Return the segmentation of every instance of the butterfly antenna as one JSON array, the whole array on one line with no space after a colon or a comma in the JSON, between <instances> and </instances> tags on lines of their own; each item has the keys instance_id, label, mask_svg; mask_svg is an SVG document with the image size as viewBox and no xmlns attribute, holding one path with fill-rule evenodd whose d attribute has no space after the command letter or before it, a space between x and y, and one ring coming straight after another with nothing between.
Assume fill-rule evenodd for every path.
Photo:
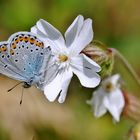
<instances>
[{"instance_id":1,"label":"butterfly antenna","mask_svg":"<svg viewBox=\"0 0 140 140\"><path fill-rule=\"evenodd\" d=\"M9 92L19 85L20 84L24 82L19 82L21 83L18 83L8 90L7 92Z\"/></svg>"},{"instance_id":2,"label":"butterfly antenna","mask_svg":"<svg viewBox=\"0 0 140 140\"><path fill-rule=\"evenodd\" d=\"M24 87L22 87L21 99L20 100L20 106L22 103L23 99Z\"/></svg>"}]
</instances>

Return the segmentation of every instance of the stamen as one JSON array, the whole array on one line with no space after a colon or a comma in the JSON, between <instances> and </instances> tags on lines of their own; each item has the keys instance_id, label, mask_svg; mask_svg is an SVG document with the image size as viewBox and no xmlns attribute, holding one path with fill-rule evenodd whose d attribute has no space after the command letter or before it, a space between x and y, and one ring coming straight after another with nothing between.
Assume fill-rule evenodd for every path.
<instances>
[{"instance_id":1,"label":"stamen","mask_svg":"<svg viewBox=\"0 0 140 140\"><path fill-rule=\"evenodd\" d=\"M59 58L60 62L64 62L68 60L68 57L66 55L62 54L60 54L58 58Z\"/></svg>"},{"instance_id":2,"label":"stamen","mask_svg":"<svg viewBox=\"0 0 140 140\"><path fill-rule=\"evenodd\" d=\"M111 82L107 82L109 83L105 84L105 89L107 92L111 92L114 88L113 84Z\"/></svg>"}]
</instances>

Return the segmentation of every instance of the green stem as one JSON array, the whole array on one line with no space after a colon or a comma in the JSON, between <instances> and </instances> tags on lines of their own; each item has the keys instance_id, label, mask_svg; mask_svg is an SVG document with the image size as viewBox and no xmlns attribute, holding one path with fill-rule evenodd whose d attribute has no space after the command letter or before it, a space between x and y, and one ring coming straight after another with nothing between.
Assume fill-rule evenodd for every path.
<instances>
[{"instance_id":1,"label":"green stem","mask_svg":"<svg viewBox=\"0 0 140 140\"><path fill-rule=\"evenodd\" d=\"M122 62L123 62L125 66L129 71L133 77L136 81L139 87L140 87L140 81L139 77L128 61L126 59L119 51L113 48L112 47L112 51L116 54L114 55L118 56L118 59L119 57Z\"/></svg>"}]
</instances>

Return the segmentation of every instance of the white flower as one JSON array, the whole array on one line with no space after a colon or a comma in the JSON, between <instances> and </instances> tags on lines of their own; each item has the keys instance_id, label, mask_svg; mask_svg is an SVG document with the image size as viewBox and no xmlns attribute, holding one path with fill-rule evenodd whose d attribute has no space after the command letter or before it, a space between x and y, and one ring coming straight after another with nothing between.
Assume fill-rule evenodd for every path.
<instances>
[{"instance_id":1,"label":"white flower","mask_svg":"<svg viewBox=\"0 0 140 140\"><path fill-rule=\"evenodd\" d=\"M52 63L59 67L58 68L55 72L57 74L53 81L47 85L44 86L44 93L46 97L47 97L49 101L54 101L57 97L59 95L58 101L61 103L65 101L66 96L69 84L73 75L73 73L76 74L79 79L81 84L86 87L92 88L97 86L98 85L100 81L100 77L99 76L96 72L100 72L100 66L92 60L80 52L91 42L93 38L92 21L93 20L89 19L84 20L83 16L79 15L70 26L65 33L65 40L63 37L61 33L55 28L50 24L42 19L38 21L36 25L32 27L31 32L32 32L38 35L38 37L44 41L45 46L50 46L52 50L54 56L54 63Z\"/></svg>"},{"instance_id":2,"label":"white flower","mask_svg":"<svg viewBox=\"0 0 140 140\"><path fill-rule=\"evenodd\" d=\"M125 104L124 97L122 92L120 88L119 80L120 76L118 74L112 75L114 76L109 77L102 82L100 87L94 92L91 100L86 102L89 104L93 107L94 111L94 113L95 117L99 117L103 115L107 112L107 109L110 112L114 119L114 120L118 122L120 120L120 116L122 111Z\"/></svg>"}]
</instances>

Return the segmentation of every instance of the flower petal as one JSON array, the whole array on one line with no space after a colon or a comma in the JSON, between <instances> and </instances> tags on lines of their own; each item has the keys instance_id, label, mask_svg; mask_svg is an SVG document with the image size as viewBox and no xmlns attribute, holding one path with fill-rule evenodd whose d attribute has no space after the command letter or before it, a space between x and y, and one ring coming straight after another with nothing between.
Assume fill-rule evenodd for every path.
<instances>
[{"instance_id":1,"label":"flower petal","mask_svg":"<svg viewBox=\"0 0 140 140\"><path fill-rule=\"evenodd\" d=\"M42 19L40 19L37 23L37 28L49 38L52 40L58 40L63 44L64 44L64 40L62 34L54 27L49 23L46 21Z\"/></svg>"},{"instance_id":2,"label":"flower petal","mask_svg":"<svg viewBox=\"0 0 140 140\"><path fill-rule=\"evenodd\" d=\"M73 75L72 71L70 70L66 71L63 75L63 79L62 90L58 99L59 103L63 103L65 100L67 93L68 87L70 83L71 79Z\"/></svg>"},{"instance_id":3,"label":"flower petal","mask_svg":"<svg viewBox=\"0 0 140 140\"><path fill-rule=\"evenodd\" d=\"M95 72L96 70L96 66L90 63L85 63L86 59L85 59L83 54L79 54L81 55L78 55L78 57L73 57L71 61L71 66L74 73L75 74L77 75L79 79L81 84L86 87L92 88L97 86L99 84L100 80L100 76Z\"/></svg>"},{"instance_id":4,"label":"flower petal","mask_svg":"<svg viewBox=\"0 0 140 140\"><path fill-rule=\"evenodd\" d=\"M93 32L92 25L92 21L91 19L87 19L85 20L80 32L79 32L78 36L72 44L70 48L69 48L71 53L75 55L76 54L78 54L92 41L93 37Z\"/></svg>"},{"instance_id":5,"label":"flower petal","mask_svg":"<svg viewBox=\"0 0 140 140\"><path fill-rule=\"evenodd\" d=\"M53 80L57 75L59 71L59 65L56 64L53 57L50 57L49 60L47 58L45 62L45 59L43 63L44 65L45 66L41 68L42 72L42 76L40 77L44 77L42 79L43 83L42 81L43 85L49 84L52 80L53 82ZM45 65L46 64L48 65Z\"/></svg>"},{"instance_id":6,"label":"flower petal","mask_svg":"<svg viewBox=\"0 0 140 140\"><path fill-rule=\"evenodd\" d=\"M37 29L36 25L32 27L31 28L31 32L35 34L37 34Z\"/></svg>"},{"instance_id":7,"label":"flower petal","mask_svg":"<svg viewBox=\"0 0 140 140\"><path fill-rule=\"evenodd\" d=\"M88 76L84 74L84 73L80 71L75 69L73 72L75 73L73 74L76 74L79 79L81 84L82 84L82 86L90 88L93 88L99 85L100 81L100 78L98 74L94 73L88 75ZM93 77L90 77L91 76Z\"/></svg>"},{"instance_id":8,"label":"flower petal","mask_svg":"<svg viewBox=\"0 0 140 140\"><path fill-rule=\"evenodd\" d=\"M61 33L54 27L46 21L42 19L40 19L37 23L36 25L38 29L42 34L43 35L44 33L45 37L45 38L50 40L52 45L51 47L55 47L52 49L61 50L62 50L66 48L65 46L65 42L63 37ZM38 34L40 34L39 31Z\"/></svg>"},{"instance_id":9,"label":"flower petal","mask_svg":"<svg viewBox=\"0 0 140 140\"><path fill-rule=\"evenodd\" d=\"M60 92L62 88L60 87L62 87L62 83L60 82L62 79L62 74L58 74L51 83L50 83L44 87L44 93L47 99L51 102L52 102L56 99Z\"/></svg>"},{"instance_id":10,"label":"flower petal","mask_svg":"<svg viewBox=\"0 0 140 140\"><path fill-rule=\"evenodd\" d=\"M39 29L38 28L36 25L31 28L31 32L37 35L40 40L43 41L45 47L46 47L50 46L52 50L53 53L56 53L60 51L61 50L63 49L61 47L63 46L59 47L61 45L56 44L59 42L56 42L48 38L44 32L43 32Z\"/></svg>"},{"instance_id":11,"label":"flower petal","mask_svg":"<svg viewBox=\"0 0 140 140\"><path fill-rule=\"evenodd\" d=\"M76 18L70 26L65 33L66 46L69 47L77 37L78 36L81 29L82 28L84 19L83 16L80 15L76 17Z\"/></svg>"},{"instance_id":12,"label":"flower petal","mask_svg":"<svg viewBox=\"0 0 140 140\"><path fill-rule=\"evenodd\" d=\"M82 69L86 71L88 69L95 72L99 72L101 69L101 67L95 62L93 62L95 61L89 58L85 55L81 53L81 54L75 57L71 57L71 65L73 66L74 64L74 68L76 64L77 66L77 67L81 68L79 67L84 68Z\"/></svg>"},{"instance_id":13,"label":"flower petal","mask_svg":"<svg viewBox=\"0 0 140 140\"><path fill-rule=\"evenodd\" d=\"M120 86L119 82L120 76L119 74L114 74L116 75L110 76L103 81L102 84L105 85L106 85L106 84L111 82L111 83L116 90L117 87L117 90Z\"/></svg>"},{"instance_id":14,"label":"flower petal","mask_svg":"<svg viewBox=\"0 0 140 140\"><path fill-rule=\"evenodd\" d=\"M111 93L107 93L107 97L106 95L104 99L104 104L108 110L112 115L117 122L119 121L121 112L122 112L123 108L125 104L124 98L122 93L120 89L117 89L115 90Z\"/></svg>"},{"instance_id":15,"label":"flower petal","mask_svg":"<svg viewBox=\"0 0 140 140\"><path fill-rule=\"evenodd\" d=\"M83 55L84 59L83 58L84 62L83 62L85 66L85 67L89 67L90 68L96 72L100 72L101 70L101 68L96 62L85 55L84 54L80 54Z\"/></svg>"},{"instance_id":16,"label":"flower petal","mask_svg":"<svg viewBox=\"0 0 140 140\"><path fill-rule=\"evenodd\" d=\"M40 37L38 38L43 38L45 40L46 39L47 41L46 34L44 33L39 29L38 28L36 25L31 28L31 32L37 35L38 36Z\"/></svg>"},{"instance_id":17,"label":"flower petal","mask_svg":"<svg viewBox=\"0 0 140 140\"><path fill-rule=\"evenodd\" d=\"M119 78L120 80L120 75L118 74L113 75L110 79L111 83L115 85L113 86L117 86L118 84Z\"/></svg>"},{"instance_id":18,"label":"flower petal","mask_svg":"<svg viewBox=\"0 0 140 140\"><path fill-rule=\"evenodd\" d=\"M92 103L93 102L94 109L94 113L95 117L100 117L106 113L107 111L107 110L103 103L104 95L102 90L101 89L97 91L99 92L94 92L93 95L92 101L93 99Z\"/></svg>"},{"instance_id":19,"label":"flower petal","mask_svg":"<svg viewBox=\"0 0 140 140\"><path fill-rule=\"evenodd\" d=\"M71 70L66 71L61 73L58 73L58 74L52 82L44 87L44 93L48 100L52 102L56 99L59 94L60 94L59 99L58 98L59 103L63 103L65 100L67 92L68 87L71 80L72 76L73 75Z\"/></svg>"}]
</instances>

